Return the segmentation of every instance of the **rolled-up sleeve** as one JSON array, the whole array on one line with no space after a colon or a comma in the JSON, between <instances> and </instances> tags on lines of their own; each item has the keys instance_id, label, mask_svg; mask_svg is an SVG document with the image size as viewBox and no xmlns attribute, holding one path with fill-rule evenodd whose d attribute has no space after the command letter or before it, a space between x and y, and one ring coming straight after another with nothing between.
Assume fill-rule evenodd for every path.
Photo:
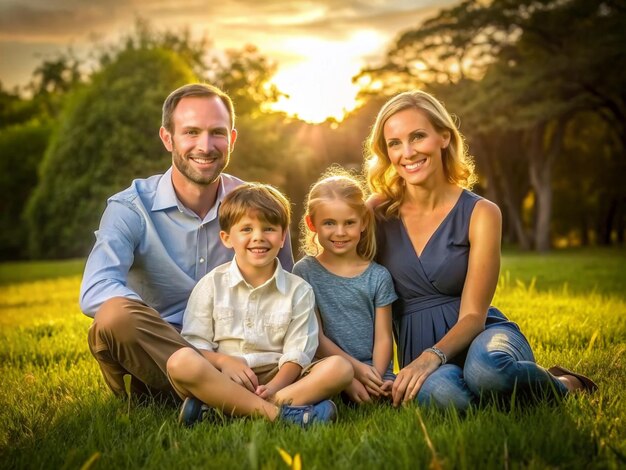
<instances>
[{"instance_id":1,"label":"rolled-up sleeve","mask_svg":"<svg viewBox=\"0 0 626 470\"><path fill-rule=\"evenodd\" d=\"M294 362L304 368L311 363L318 346L318 325L314 310L314 296L312 288L307 284L302 284L296 292L292 312L292 319L286 332L282 355L279 361L279 369L285 362Z\"/></svg>"},{"instance_id":2,"label":"rolled-up sleeve","mask_svg":"<svg viewBox=\"0 0 626 470\"><path fill-rule=\"evenodd\" d=\"M214 341L213 313L214 295L214 290L212 280L209 276L206 276L199 281L193 290L189 299L183 318L183 326L181 334L187 341L197 348L211 351L215 351L219 345Z\"/></svg>"},{"instance_id":3,"label":"rolled-up sleeve","mask_svg":"<svg viewBox=\"0 0 626 470\"><path fill-rule=\"evenodd\" d=\"M99 228L95 233L96 241L87 261L81 285L79 303L83 313L92 318L103 303L107 300L114 297L123 297L141 301L141 297L127 286L128 274L134 259L134 251L144 229L144 222L140 215L130 207L118 201L110 201L103 214Z\"/></svg>"}]
</instances>

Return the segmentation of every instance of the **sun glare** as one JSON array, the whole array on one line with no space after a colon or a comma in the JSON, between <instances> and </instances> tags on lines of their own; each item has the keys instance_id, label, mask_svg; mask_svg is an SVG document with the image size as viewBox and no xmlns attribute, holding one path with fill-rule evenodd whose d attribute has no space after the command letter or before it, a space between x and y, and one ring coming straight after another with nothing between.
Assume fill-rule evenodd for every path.
<instances>
[{"instance_id":1,"label":"sun glare","mask_svg":"<svg viewBox=\"0 0 626 470\"><path fill-rule=\"evenodd\" d=\"M301 51L301 61L280 68L273 80L279 89L289 96L278 101L273 107L309 122L321 122L330 117L340 121L345 113L354 109L357 103L355 99L359 89L357 85L352 83L352 77L357 74L363 65L363 57L376 51L383 43L378 34L370 31L356 32L349 40L339 42L329 41L313 38L293 38L283 47L293 51Z\"/></svg>"}]
</instances>

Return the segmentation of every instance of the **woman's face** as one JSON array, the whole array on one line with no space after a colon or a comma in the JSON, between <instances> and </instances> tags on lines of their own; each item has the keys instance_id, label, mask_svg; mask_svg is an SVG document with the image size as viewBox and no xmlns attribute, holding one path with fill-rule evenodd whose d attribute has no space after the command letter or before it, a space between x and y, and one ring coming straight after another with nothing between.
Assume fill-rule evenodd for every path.
<instances>
[{"instance_id":1,"label":"woman's face","mask_svg":"<svg viewBox=\"0 0 626 470\"><path fill-rule=\"evenodd\" d=\"M424 112L415 108L408 108L393 115L386 121L383 127L383 134L389 159L399 175L410 185L419 185L431 180L440 178L445 182L445 176L441 154L442 149L448 146L450 139L450 134L446 130L442 133L437 132Z\"/></svg>"}]
</instances>

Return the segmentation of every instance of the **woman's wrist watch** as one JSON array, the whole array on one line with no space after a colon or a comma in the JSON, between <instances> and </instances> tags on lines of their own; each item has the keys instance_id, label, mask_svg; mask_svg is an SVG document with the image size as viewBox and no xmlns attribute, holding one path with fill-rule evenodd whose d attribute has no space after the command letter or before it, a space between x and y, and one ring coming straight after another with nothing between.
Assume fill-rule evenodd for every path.
<instances>
[{"instance_id":1,"label":"woman's wrist watch","mask_svg":"<svg viewBox=\"0 0 626 470\"><path fill-rule=\"evenodd\" d=\"M426 349L425 348L425 352L430 352L438 356L441 361L441 365L443 365L447 363L447 357L445 353L438 348L436 347L431 347Z\"/></svg>"}]
</instances>

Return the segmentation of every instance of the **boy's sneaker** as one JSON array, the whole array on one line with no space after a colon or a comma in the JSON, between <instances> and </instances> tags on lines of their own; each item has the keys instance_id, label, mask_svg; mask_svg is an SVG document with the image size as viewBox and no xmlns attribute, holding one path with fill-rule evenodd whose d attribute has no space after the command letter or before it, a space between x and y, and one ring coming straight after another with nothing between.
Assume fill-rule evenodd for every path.
<instances>
[{"instance_id":1,"label":"boy's sneaker","mask_svg":"<svg viewBox=\"0 0 626 470\"><path fill-rule=\"evenodd\" d=\"M182 404L178 419L178 422L183 425L190 427L203 420L210 408L195 397L187 397Z\"/></svg>"},{"instance_id":2,"label":"boy's sneaker","mask_svg":"<svg viewBox=\"0 0 626 470\"><path fill-rule=\"evenodd\" d=\"M283 405L280 410L279 418L283 420L300 426L305 428L315 423L327 423L337 421L337 408L333 401L329 400L325 400L313 405L293 406Z\"/></svg>"}]
</instances>

